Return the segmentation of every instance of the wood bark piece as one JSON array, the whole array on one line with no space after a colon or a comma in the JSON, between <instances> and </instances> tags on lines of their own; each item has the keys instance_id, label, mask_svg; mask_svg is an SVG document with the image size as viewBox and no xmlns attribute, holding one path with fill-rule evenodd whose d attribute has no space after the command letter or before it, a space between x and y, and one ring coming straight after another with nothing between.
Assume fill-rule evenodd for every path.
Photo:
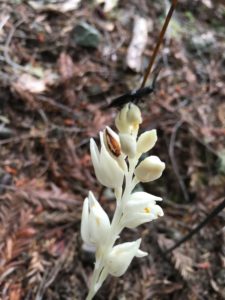
<instances>
[{"instance_id":1,"label":"wood bark piece","mask_svg":"<svg viewBox=\"0 0 225 300\"><path fill-rule=\"evenodd\" d=\"M134 22L133 35L133 36L127 52L126 63L129 68L136 72L140 72L141 71L142 61L142 56L147 43L148 33L148 25L147 20L142 17L138 16L137 15Z\"/></svg>"}]
</instances>

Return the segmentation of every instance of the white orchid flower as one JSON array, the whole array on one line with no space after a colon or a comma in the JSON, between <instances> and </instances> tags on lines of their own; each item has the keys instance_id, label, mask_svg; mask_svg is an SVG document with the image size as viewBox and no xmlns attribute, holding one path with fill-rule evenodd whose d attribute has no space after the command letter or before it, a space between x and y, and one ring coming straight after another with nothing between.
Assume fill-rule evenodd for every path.
<instances>
[{"instance_id":1,"label":"white orchid flower","mask_svg":"<svg viewBox=\"0 0 225 300\"><path fill-rule=\"evenodd\" d=\"M122 226L124 226L130 228L134 228L144 223L149 222L159 217L164 215L162 208L158 205L157 206L156 201L160 201L163 199L145 192L136 192L131 195L130 199L127 200L124 207L124 213L122 218L121 221Z\"/></svg>"},{"instance_id":2,"label":"white orchid flower","mask_svg":"<svg viewBox=\"0 0 225 300\"><path fill-rule=\"evenodd\" d=\"M82 238L85 243L95 245L97 248L102 242L102 240L106 239L110 230L110 222L108 216L99 203L96 199L92 192L90 190L88 198L87 197L84 201L82 214L81 227L81 234Z\"/></svg>"},{"instance_id":3,"label":"white orchid flower","mask_svg":"<svg viewBox=\"0 0 225 300\"><path fill-rule=\"evenodd\" d=\"M106 147L104 141L103 136L103 132L100 132L100 140L101 146L100 153L97 146L94 140L92 138L90 141L90 148L91 156L95 172L97 178L101 184L107 187L114 188L120 188L122 185L124 177L124 171L118 163L117 160L112 157Z\"/></svg>"},{"instance_id":4,"label":"white orchid flower","mask_svg":"<svg viewBox=\"0 0 225 300\"><path fill-rule=\"evenodd\" d=\"M124 243L113 247L111 251L108 255L105 262L105 266L107 269L108 273L114 276L118 277L124 274L126 271L132 260L135 256L138 257L143 257L147 255L149 253L144 252L139 249L141 241L141 239L138 239L137 241Z\"/></svg>"}]
</instances>

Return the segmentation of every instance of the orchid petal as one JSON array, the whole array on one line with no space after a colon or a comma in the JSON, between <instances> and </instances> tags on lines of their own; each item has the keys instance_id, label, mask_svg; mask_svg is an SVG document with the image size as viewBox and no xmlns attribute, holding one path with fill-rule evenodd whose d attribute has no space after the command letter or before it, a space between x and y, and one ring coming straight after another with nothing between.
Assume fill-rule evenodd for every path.
<instances>
[{"instance_id":1,"label":"orchid petal","mask_svg":"<svg viewBox=\"0 0 225 300\"><path fill-rule=\"evenodd\" d=\"M124 243L113 247L113 248L107 257L106 262L106 266L108 270L109 273L114 276L118 277L124 274L129 266L134 256L140 257L144 256L145 253L139 250L141 239L138 239L137 241Z\"/></svg>"},{"instance_id":2,"label":"orchid petal","mask_svg":"<svg viewBox=\"0 0 225 300\"><path fill-rule=\"evenodd\" d=\"M89 228L88 224L89 216L88 199L89 198L85 198L83 205L82 215L81 222L81 236L84 242L88 243L90 242L89 239Z\"/></svg>"}]
</instances>

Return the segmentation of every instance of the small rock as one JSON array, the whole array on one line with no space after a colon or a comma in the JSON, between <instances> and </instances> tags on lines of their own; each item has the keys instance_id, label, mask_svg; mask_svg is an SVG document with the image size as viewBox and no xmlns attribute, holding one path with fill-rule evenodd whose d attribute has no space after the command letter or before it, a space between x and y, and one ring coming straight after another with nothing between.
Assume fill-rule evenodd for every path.
<instances>
[{"instance_id":1,"label":"small rock","mask_svg":"<svg viewBox=\"0 0 225 300\"><path fill-rule=\"evenodd\" d=\"M83 47L97 48L99 44L101 37L101 35L99 31L95 28L87 23L83 21L79 23L78 23L73 30L72 35L73 38L76 44Z\"/></svg>"},{"instance_id":2,"label":"small rock","mask_svg":"<svg viewBox=\"0 0 225 300\"><path fill-rule=\"evenodd\" d=\"M196 35L191 38L189 46L191 50L195 51L197 50L201 51L205 53L207 53L212 49L216 42L216 40L212 32L209 31L209 32L204 33L200 35L201 36Z\"/></svg>"},{"instance_id":3,"label":"small rock","mask_svg":"<svg viewBox=\"0 0 225 300\"><path fill-rule=\"evenodd\" d=\"M13 131L9 128L5 127L5 126L0 124L0 139L6 139L11 137L12 135L13 137Z\"/></svg>"}]
</instances>

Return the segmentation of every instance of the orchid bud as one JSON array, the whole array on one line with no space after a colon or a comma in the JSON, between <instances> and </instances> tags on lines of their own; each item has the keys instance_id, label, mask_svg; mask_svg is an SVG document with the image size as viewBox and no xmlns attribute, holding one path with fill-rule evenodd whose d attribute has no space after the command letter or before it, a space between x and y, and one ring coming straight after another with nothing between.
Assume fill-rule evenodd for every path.
<instances>
[{"instance_id":1,"label":"orchid bud","mask_svg":"<svg viewBox=\"0 0 225 300\"><path fill-rule=\"evenodd\" d=\"M147 253L140 250L139 249L141 241L141 239L138 239L137 241L124 243L113 247L111 251L108 255L106 261L106 267L108 271L108 273L114 276L118 277L123 275L126 271L131 262L134 257L134 256L139 257L143 257L147 255Z\"/></svg>"},{"instance_id":2,"label":"orchid bud","mask_svg":"<svg viewBox=\"0 0 225 300\"><path fill-rule=\"evenodd\" d=\"M142 182L147 182L152 181L157 179L161 176L163 171L165 168L165 163L160 160L157 156L151 156L146 158L137 166L137 167L134 172L138 180Z\"/></svg>"},{"instance_id":3,"label":"orchid bud","mask_svg":"<svg viewBox=\"0 0 225 300\"><path fill-rule=\"evenodd\" d=\"M121 144L121 148L124 154L128 156L129 158L133 158L135 156L136 152L136 141L135 137L129 134L121 134L119 135Z\"/></svg>"},{"instance_id":4,"label":"orchid bud","mask_svg":"<svg viewBox=\"0 0 225 300\"><path fill-rule=\"evenodd\" d=\"M157 135L156 130L150 130L152 131L147 131L141 134L137 142L137 152L142 154L152 149L154 146L157 140Z\"/></svg>"},{"instance_id":5,"label":"orchid bud","mask_svg":"<svg viewBox=\"0 0 225 300\"><path fill-rule=\"evenodd\" d=\"M140 110L138 106L132 103L131 104L130 102L129 107L127 114L127 121L131 124L133 125L138 124L138 125L142 123L141 111Z\"/></svg>"},{"instance_id":6,"label":"orchid bud","mask_svg":"<svg viewBox=\"0 0 225 300\"><path fill-rule=\"evenodd\" d=\"M82 214L81 229L81 234L83 241L87 243L88 244L93 244L97 246L101 244L102 239L106 239L110 229L110 222L108 216L101 206L95 198L92 192L89 192L89 196L84 201Z\"/></svg>"}]
</instances>

